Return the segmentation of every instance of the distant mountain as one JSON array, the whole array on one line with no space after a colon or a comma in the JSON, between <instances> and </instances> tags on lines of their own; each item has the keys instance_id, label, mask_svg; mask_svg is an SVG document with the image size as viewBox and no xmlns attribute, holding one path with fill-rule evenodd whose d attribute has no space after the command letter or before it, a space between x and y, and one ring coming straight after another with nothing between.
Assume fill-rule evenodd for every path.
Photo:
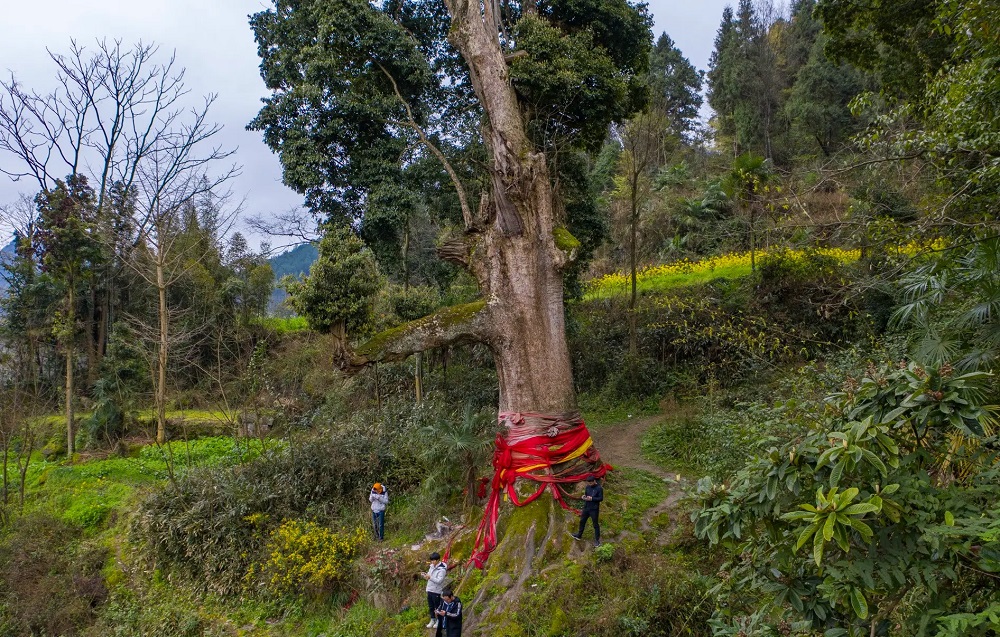
<instances>
[{"instance_id":1,"label":"distant mountain","mask_svg":"<svg viewBox=\"0 0 1000 637\"><path fill-rule=\"evenodd\" d=\"M304 244L269 259L275 278L276 285L284 275L300 276L307 274L312 264L318 256L317 248L312 244ZM270 312L274 313L278 311L287 295L285 291L276 287L272 292L269 308Z\"/></svg>"},{"instance_id":2,"label":"distant mountain","mask_svg":"<svg viewBox=\"0 0 1000 637\"><path fill-rule=\"evenodd\" d=\"M7 265L15 256L16 241L13 238L9 243L0 250L0 278L0 294L6 292L8 285L6 274L6 269Z\"/></svg>"}]
</instances>

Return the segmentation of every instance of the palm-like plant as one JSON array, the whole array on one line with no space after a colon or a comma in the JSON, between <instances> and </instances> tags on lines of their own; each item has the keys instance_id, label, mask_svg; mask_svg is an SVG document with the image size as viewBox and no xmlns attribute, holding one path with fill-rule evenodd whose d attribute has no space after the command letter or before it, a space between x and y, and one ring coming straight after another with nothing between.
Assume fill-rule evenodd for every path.
<instances>
[{"instance_id":1,"label":"palm-like plant","mask_svg":"<svg viewBox=\"0 0 1000 637\"><path fill-rule=\"evenodd\" d=\"M723 184L724 189L731 199L735 201L739 212L747 218L749 243L751 258L751 269L755 271L756 261L756 225L762 209L762 196L768 183L774 175L771 163L762 156L747 152L737 157Z\"/></svg>"},{"instance_id":2,"label":"palm-like plant","mask_svg":"<svg viewBox=\"0 0 1000 637\"><path fill-rule=\"evenodd\" d=\"M918 336L913 356L923 362L936 365L953 361L961 369L988 369L994 365L1000 352L1000 239L992 238L974 244L967 252L954 259L945 257L920 266L901 279L900 286L904 302L893 315L894 325L915 325Z\"/></svg>"},{"instance_id":3,"label":"palm-like plant","mask_svg":"<svg viewBox=\"0 0 1000 637\"><path fill-rule=\"evenodd\" d=\"M467 503L475 503L477 474L488 462L495 434L494 420L491 413L477 412L467 404L461 415L447 419L437 424L424 427L423 434L431 443L424 450L424 458L431 467L427 480L432 488L447 490L458 483L464 485Z\"/></svg>"}]
</instances>

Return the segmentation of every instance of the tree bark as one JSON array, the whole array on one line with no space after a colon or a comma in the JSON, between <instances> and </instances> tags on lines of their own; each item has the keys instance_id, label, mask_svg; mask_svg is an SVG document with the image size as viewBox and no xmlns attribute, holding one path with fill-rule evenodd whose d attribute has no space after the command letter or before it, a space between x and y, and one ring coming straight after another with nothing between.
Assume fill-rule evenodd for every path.
<instances>
[{"instance_id":1,"label":"tree bark","mask_svg":"<svg viewBox=\"0 0 1000 637\"><path fill-rule=\"evenodd\" d=\"M157 255L156 264L156 273L158 297L159 336L158 359L158 370L157 385L155 393L155 398L157 417L157 430L156 439L158 443L163 444L166 440L165 402L166 398L166 380L168 353L169 320L166 295L167 286L161 249Z\"/></svg>"},{"instance_id":2,"label":"tree bark","mask_svg":"<svg viewBox=\"0 0 1000 637\"><path fill-rule=\"evenodd\" d=\"M73 401L74 391L74 368L75 364L73 336L75 324L75 295L74 290L75 282L71 276L69 283L67 318L68 337L66 336L65 407L67 429L67 457L71 458L75 451L75 418Z\"/></svg>"},{"instance_id":3,"label":"tree bark","mask_svg":"<svg viewBox=\"0 0 1000 637\"><path fill-rule=\"evenodd\" d=\"M491 192L482 199L481 212L486 230L475 238L477 245L469 264L483 291L491 321L486 340L493 352L499 378L501 411L557 413L575 410L576 404L564 322L562 268L570 258L556 247L554 240L554 195L544 154L531 147L516 96L509 79L507 61L489 17L483 15L480 3L469 0L446 0L452 22L450 38L469 66L472 84L485 113L484 140L490 156Z\"/></svg>"},{"instance_id":4,"label":"tree bark","mask_svg":"<svg viewBox=\"0 0 1000 637\"><path fill-rule=\"evenodd\" d=\"M639 216L638 189L639 174L638 165L633 165L631 183L630 204L630 267L631 291L628 310L629 340L629 352L632 356L636 356L638 347L637 340L636 314L637 292L637 248ZM633 157L633 163L637 162L637 158Z\"/></svg>"}]
</instances>

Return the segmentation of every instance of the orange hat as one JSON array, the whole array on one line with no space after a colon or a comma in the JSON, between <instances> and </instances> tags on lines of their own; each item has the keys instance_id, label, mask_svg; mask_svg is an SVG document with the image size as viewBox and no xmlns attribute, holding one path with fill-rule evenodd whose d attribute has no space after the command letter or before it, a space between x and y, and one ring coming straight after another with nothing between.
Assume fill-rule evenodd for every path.
<instances>
[{"instance_id":1,"label":"orange hat","mask_svg":"<svg viewBox=\"0 0 1000 637\"><path fill-rule=\"evenodd\" d=\"M373 489L381 493L383 489L382 484L378 482L377 482L373 484Z\"/></svg>"}]
</instances>

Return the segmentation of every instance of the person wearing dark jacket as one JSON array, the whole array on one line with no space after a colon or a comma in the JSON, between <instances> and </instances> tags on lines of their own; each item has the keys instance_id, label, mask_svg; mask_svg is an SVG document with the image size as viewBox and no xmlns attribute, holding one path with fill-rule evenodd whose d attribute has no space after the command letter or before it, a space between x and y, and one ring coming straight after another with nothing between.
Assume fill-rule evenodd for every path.
<instances>
[{"instance_id":1,"label":"person wearing dark jacket","mask_svg":"<svg viewBox=\"0 0 1000 637\"><path fill-rule=\"evenodd\" d=\"M603 500L603 489L598 482L597 477L591 476L586 479L587 484L584 495L582 497L584 504L581 514L579 529L577 533L571 536L578 540L581 540L588 518L592 520L595 537L595 546L601 546L600 537L599 512L600 504Z\"/></svg>"},{"instance_id":2,"label":"person wearing dark jacket","mask_svg":"<svg viewBox=\"0 0 1000 637\"><path fill-rule=\"evenodd\" d=\"M436 632L436 637L461 637L463 616L462 609L462 601L449 589L445 589L441 595L441 601L435 613L439 620Z\"/></svg>"}]
</instances>

